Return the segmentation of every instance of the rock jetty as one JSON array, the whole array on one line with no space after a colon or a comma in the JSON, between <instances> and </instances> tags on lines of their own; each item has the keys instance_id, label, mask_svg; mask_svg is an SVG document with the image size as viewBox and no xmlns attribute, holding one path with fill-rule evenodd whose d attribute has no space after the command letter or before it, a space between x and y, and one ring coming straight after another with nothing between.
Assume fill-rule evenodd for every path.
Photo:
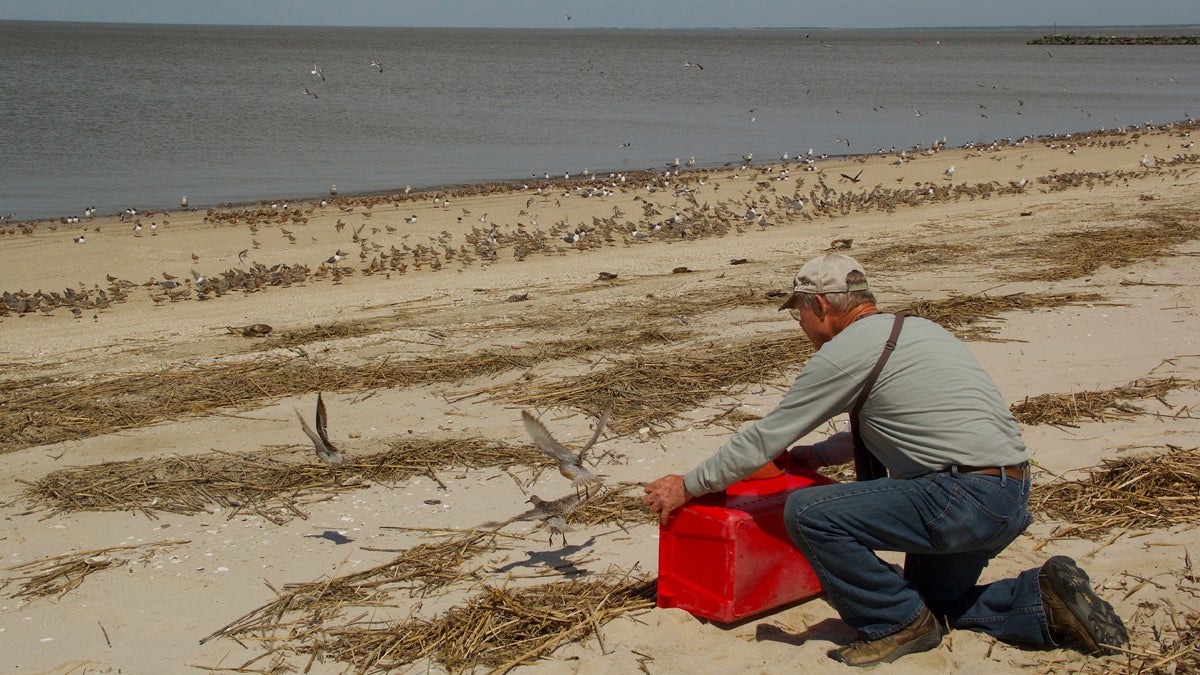
<instances>
[{"instance_id":1,"label":"rock jetty","mask_svg":"<svg viewBox=\"0 0 1200 675\"><path fill-rule=\"evenodd\" d=\"M1087 36L1065 35L1051 35L1029 41L1027 44L1044 46L1053 45L1200 45L1200 36Z\"/></svg>"}]
</instances>

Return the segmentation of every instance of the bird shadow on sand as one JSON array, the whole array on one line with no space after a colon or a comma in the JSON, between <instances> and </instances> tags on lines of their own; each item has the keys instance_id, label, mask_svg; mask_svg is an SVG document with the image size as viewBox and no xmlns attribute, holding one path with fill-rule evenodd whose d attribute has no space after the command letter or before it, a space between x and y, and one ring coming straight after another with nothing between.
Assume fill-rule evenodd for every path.
<instances>
[{"instance_id":1,"label":"bird shadow on sand","mask_svg":"<svg viewBox=\"0 0 1200 675\"><path fill-rule=\"evenodd\" d=\"M354 540L346 536L335 530L326 530L319 534L315 534L303 535L307 538L319 538L331 541L336 545L340 545L353 542Z\"/></svg>"},{"instance_id":2,"label":"bird shadow on sand","mask_svg":"<svg viewBox=\"0 0 1200 675\"><path fill-rule=\"evenodd\" d=\"M595 542L595 537L590 537L587 541L577 545L565 546L555 551L526 551L527 558L511 562L493 569L497 572L507 572L519 567L544 567L557 570L569 579L590 574L588 570L577 567L574 561L569 560L569 556L576 554L592 546Z\"/></svg>"},{"instance_id":3,"label":"bird shadow on sand","mask_svg":"<svg viewBox=\"0 0 1200 675\"><path fill-rule=\"evenodd\" d=\"M848 643L857 637L857 633L845 623L839 619L827 618L798 632L790 632L775 624L769 623L761 623L756 625L755 640L759 642L764 641L773 641L798 646L812 640L817 640L839 644L844 644Z\"/></svg>"}]
</instances>

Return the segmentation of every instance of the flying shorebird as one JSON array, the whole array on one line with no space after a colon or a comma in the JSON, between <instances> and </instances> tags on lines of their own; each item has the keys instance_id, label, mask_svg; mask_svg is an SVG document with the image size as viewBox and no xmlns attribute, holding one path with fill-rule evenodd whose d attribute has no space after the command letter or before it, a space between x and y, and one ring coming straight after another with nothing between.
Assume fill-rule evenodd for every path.
<instances>
[{"instance_id":1,"label":"flying shorebird","mask_svg":"<svg viewBox=\"0 0 1200 675\"><path fill-rule=\"evenodd\" d=\"M312 96L315 99L319 99L318 95L312 92L306 87L303 88L304 94L308 96Z\"/></svg>"},{"instance_id":2,"label":"flying shorebird","mask_svg":"<svg viewBox=\"0 0 1200 675\"><path fill-rule=\"evenodd\" d=\"M584 464L584 455L596 442L607 424L610 412L606 410L600 417L594 434L579 452L575 453L554 439L548 430L529 411L522 411L522 417L526 429L537 448L557 462L560 474L570 480L576 488L585 487L595 483L600 483L601 479L591 472Z\"/></svg>"},{"instance_id":3,"label":"flying shorebird","mask_svg":"<svg viewBox=\"0 0 1200 675\"><path fill-rule=\"evenodd\" d=\"M370 63L371 66L377 69L380 74L384 71L381 63L379 61L372 59Z\"/></svg>"},{"instance_id":4,"label":"flying shorebird","mask_svg":"<svg viewBox=\"0 0 1200 675\"><path fill-rule=\"evenodd\" d=\"M325 76L323 75L323 71L315 62L310 64L310 74L320 77L322 81L325 81Z\"/></svg>"},{"instance_id":5,"label":"flying shorebird","mask_svg":"<svg viewBox=\"0 0 1200 675\"><path fill-rule=\"evenodd\" d=\"M835 137L831 139L831 142L844 143L848 149L850 146L850 142L848 138Z\"/></svg>"},{"instance_id":6,"label":"flying shorebird","mask_svg":"<svg viewBox=\"0 0 1200 675\"><path fill-rule=\"evenodd\" d=\"M300 411L296 408L296 413L303 430L313 443L317 456L333 470L342 467L346 461L344 453L333 445L327 438L327 420L326 409L319 391L317 402L315 419L318 432L313 431L305 421Z\"/></svg>"},{"instance_id":7,"label":"flying shorebird","mask_svg":"<svg viewBox=\"0 0 1200 675\"><path fill-rule=\"evenodd\" d=\"M860 182L860 178L862 171L861 169L856 175L852 177L844 173L841 174L842 177L846 179L851 181L852 183L856 183Z\"/></svg>"},{"instance_id":8,"label":"flying shorebird","mask_svg":"<svg viewBox=\"0 0 1200 675\"><path fill-rule=\"evenodd\" d=\"M695 68L699 70L703 70L703 66L697 63L692 62L688 61L683 61L683 65L688 68Z\"/></svg>"}]
</instances>

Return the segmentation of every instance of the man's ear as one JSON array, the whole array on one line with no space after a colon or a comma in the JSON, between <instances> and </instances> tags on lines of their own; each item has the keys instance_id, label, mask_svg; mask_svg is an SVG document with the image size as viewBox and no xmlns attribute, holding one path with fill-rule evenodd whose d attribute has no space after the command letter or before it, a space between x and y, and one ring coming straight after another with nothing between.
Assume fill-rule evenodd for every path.
<instances>
[{"instance_id":1,"label":"man's ear","mask_svg":"<svg viewBox=\"0 0 1200 675\"><path fill-rule=\"evenodd\" d=\"M822 294L814 294L813 296L812 311L818 320L824 320L826 314L830 306L826 297Z\"/></svg>"}]
</instances>

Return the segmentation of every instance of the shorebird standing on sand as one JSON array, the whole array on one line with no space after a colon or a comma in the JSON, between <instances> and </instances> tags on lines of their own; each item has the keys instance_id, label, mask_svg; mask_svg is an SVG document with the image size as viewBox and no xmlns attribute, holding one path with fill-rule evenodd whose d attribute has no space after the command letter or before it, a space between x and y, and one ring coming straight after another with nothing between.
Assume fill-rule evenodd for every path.
<instances>
[{"instance_id":1,"label":"shorebird standing on sand","mask_svg":"<svg viewBox=\"0 0 1200 675\"><path fill-rule=\"evenodd\" d=\"M549 544L553 544L554 535L562 536L563 546L567 545L565 533L572 530L565 520L571 515L585 502L585 497L576 493L551 501L546 501L535 495L531 495L528 502L534 504L532 508L516 516L511 520L522 520L537 521L550 530Z\"/></svg>"},{"instance_id":2,"label":"shorebird standing on sand","mask_svg":"<svg viewBox=\"0 0 1200 675\"><path fill-rule=\"evenodd\" d=\"M563 539L563 546L567 545L564 532L573 531L566 520L582 506L590 497L576 493L572 493L555 500L547 501L536 495L531 495L527 502L533 504L532 508L502 521L487 521L480 526L497 530L517 521L535 521L538 527L544 526L550 530L549 544L553 544L554 535L560 535Z\"/></svg>"}]
</instances>

